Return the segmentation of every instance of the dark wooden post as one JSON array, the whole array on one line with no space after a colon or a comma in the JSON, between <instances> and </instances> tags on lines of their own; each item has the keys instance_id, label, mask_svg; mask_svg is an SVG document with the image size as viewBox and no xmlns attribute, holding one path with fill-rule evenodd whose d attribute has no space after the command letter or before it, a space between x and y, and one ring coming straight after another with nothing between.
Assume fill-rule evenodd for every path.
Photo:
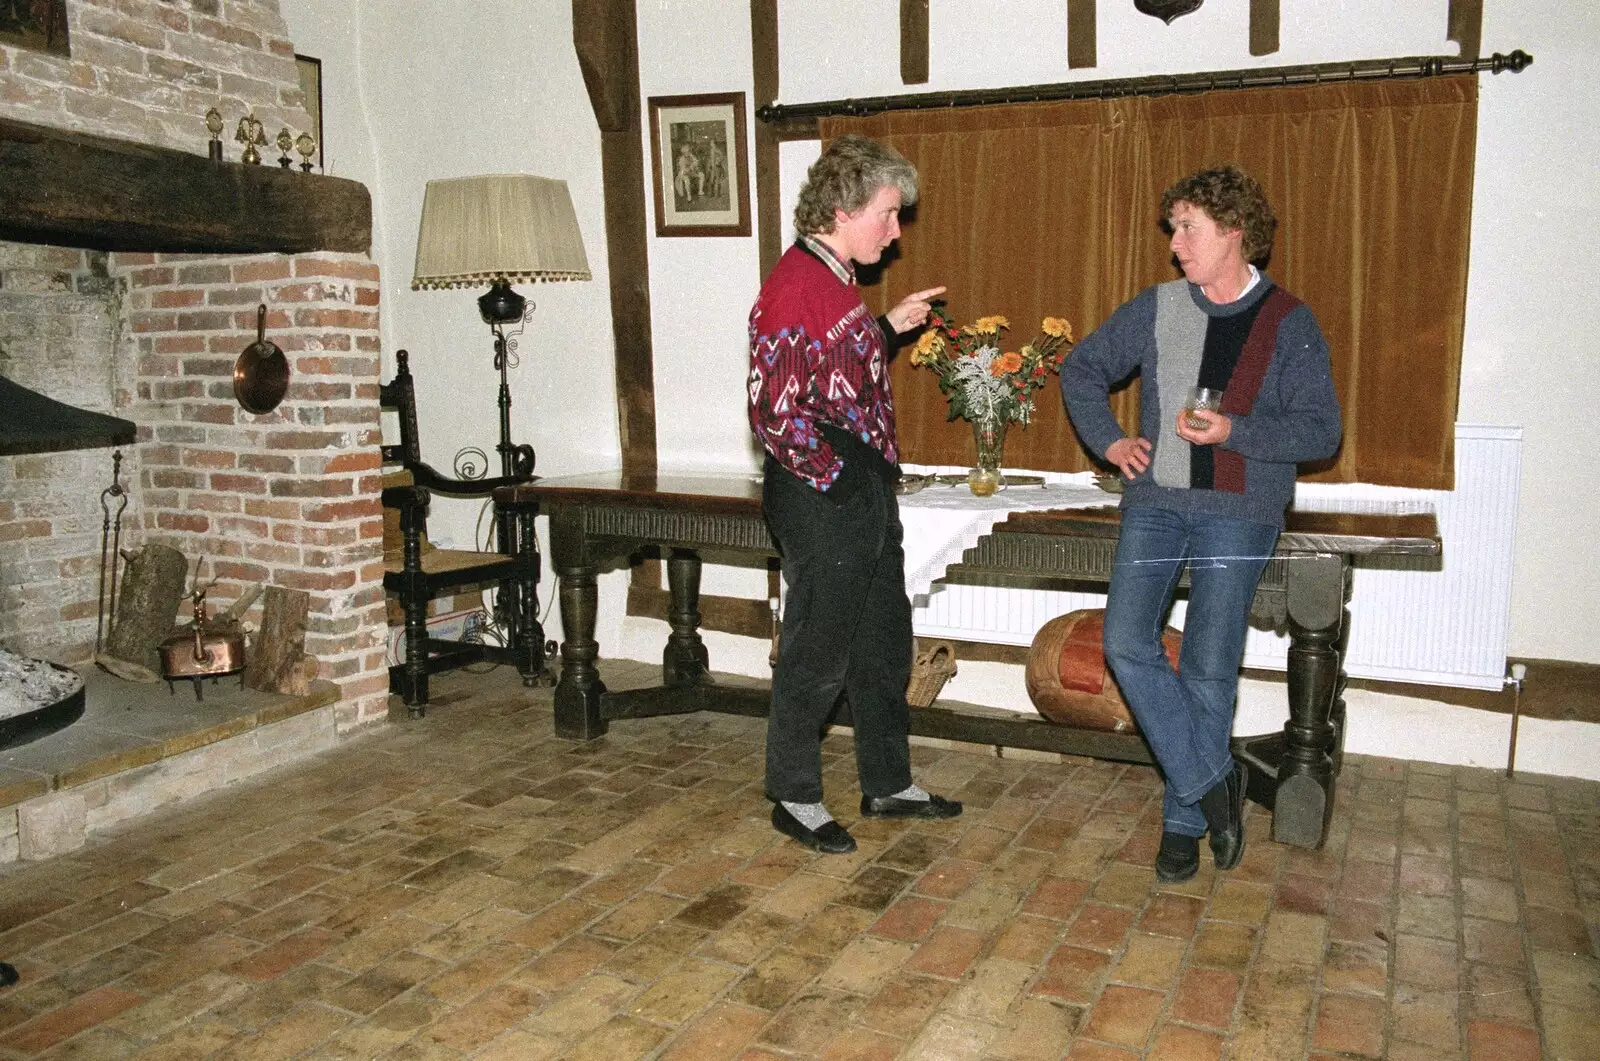
<instances>
[{"instance_id":1,"label":"dark wooden post","mask_svg":"<svg viewBox=\"0 0 1600 1061\"><path fill-rule=\"evenodd\" d=\"M1450 0L1447 15L1447 38L1460 44L1459 56L1464 59L1480 57L1481 51L1482 15L1482 0Z\"/></svg>"},{"instance_id":2,"label":"dark wooden post","mask_svg":"<svg viewBox=\"0 0 1600 1061\"><path fill-rule=\"evenodd\" d=\"M615 341L615 373L623 470L633 473L651 473L657 465L645 202L643 142L638 81L637 34L634 0L572 0L574 46L601 134L611 311Z\"/></svg>"},{"instance_id":3,"label":"dark wooden post","mask_svg":"<svg viewBox=\"0 0 1600 1061\"><path fill-rule=\"evenodd\" d=\"M1097 21L1096 0L1067 0L1067 17L1068 55L1069 69L1090 68L1097 66Z\"/></svg>"},{"instance_id":4,"label":"dark wooden post","mask_svg":"<svg viewBox=\"0 0 1600 1061\"><path fill-rule=\"evenodd\" d=\"M900 0L900 70L902 82L907 85L928 83L929 77L929 0Z\"/></svg>"},{"instance_id":5,"label":"dark wooden post","mask_svg":"<svg viewBox=\"0 0 1600 1061\"><path fill-rule=\"evenodd\" d=\"M756 224L758 237L760 278L764 278L775 265L782 252L782 225L779 188L779 138L768 122L756 121L754 130L756 202ZM753 61L753 102L756 109L777 101L779 86L777 0L751 0L752 57Z\"/></svg>"},{"instance_id":6,"label":"dark wooden post","mask_svg":"<svg viewBox=\"0 0 1600 1061\"><path fill-rule=\"evenodd\" d=\"M1277 52L1280 47L1280 0L1250 0L1249 49L1251 55L1265 55Z\"/></svg>"}]
</instances>

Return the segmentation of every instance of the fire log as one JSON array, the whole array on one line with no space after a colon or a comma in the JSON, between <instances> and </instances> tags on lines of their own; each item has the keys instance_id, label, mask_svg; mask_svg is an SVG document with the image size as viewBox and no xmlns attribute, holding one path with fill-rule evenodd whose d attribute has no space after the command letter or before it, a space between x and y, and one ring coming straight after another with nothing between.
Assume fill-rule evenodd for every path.
<instances>
[{"instance_id":1,"label":"fire log","mask_svg":"<svg viewBox=\"0 0 1600 1061\"><path fill-rule=\"evenodd\" d=\"M182 553L167 546L151 543L128 559L111 633L96 661L103 669L126 680L151 683L162 680L158 647L173 633L181 600L185 594L187 563Z\"/></svg>"},{"instance_id":2,"label":"fire log","mask_svg":"<svg viewBox=\"0 0 1600 1061\"><path fill-rule=\"evenodd\" d=\"M246 687L268 692L304 695L316 673L317 661L303 652L311 597L303 591L268 586L265 591L261 626L249 653L242 681Z\"/></svg>"}]
</instances>

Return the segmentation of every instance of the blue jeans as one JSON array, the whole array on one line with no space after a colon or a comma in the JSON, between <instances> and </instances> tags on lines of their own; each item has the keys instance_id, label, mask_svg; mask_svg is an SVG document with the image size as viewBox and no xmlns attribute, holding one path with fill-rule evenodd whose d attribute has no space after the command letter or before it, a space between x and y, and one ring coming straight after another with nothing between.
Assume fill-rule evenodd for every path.
<instances>
[{"instance_id":1,"label":"blue jeans","mask_svg":"<svg viewBox=\"0 0 1600 1061\"><path fill-rule=\"evenodd\" d=\"M1208 830L1197 801L1233 768L1230 741L1248 614L1256 586L1279 532L1276 527L1235 519L1150 507L1124 508L1104 626L1103 653L1165 776L1163 830L1199 838ZM1184 564L1189 565L1191 581L1179 666L1175 673L1164 654L1160 638Z\"/></svg>"}]
</instances>

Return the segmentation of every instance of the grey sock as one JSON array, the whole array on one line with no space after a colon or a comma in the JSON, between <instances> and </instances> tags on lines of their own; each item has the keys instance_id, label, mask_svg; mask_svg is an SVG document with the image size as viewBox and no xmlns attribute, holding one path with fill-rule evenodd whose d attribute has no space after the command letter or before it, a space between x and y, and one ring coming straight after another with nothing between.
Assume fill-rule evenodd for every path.
<instances>
[{"instance_id":1,"label":"grey sock","mask_svg":"<svg viewBox=\"0 0 1600 1061\"><path fill-rule=\"evenodd\" d=\"M797 803L781 801L781 805L798 821L808 829L814 831L829 822L834 820L831 814L822 803Z\"/></svg>"},{"instance_id":2,"label":"grey sock","mask_svg":"<svg viewBox=\"0 0 1600 1061\"><path fill-rule=\"evenodd\" d=\"M911 801L929 801L930 797L928 793L915 784L912 785L900 792L894 794L891 798L894 798Z\"/></svg>"}]
</instances>

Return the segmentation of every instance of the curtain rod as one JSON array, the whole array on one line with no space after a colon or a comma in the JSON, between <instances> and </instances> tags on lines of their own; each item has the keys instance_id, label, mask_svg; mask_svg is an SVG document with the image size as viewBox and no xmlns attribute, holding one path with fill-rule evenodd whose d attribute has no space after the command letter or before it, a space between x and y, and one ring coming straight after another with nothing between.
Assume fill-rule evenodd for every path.
<instances>
[{"instance_id":1,"label":"curtain rod","mask_svg":"<svg viewBox=\"0 0 1600 1061\"><path fill-rule=\"evenodd\" d=\"M1509 53L1474 59L1440 56L1427 56L1200 73L1097 80L992 89L982 89L872 97L787 105L771 103L756 110L756 118L768 124L803 122L834 116L862 116L891 111L949 108L1017 103L1114 98L1135 95L1186 94L1217 90L1426 77L1481 72L1521 71L1534 60L1519 48Z\"/></svg>"}]
</instances>

